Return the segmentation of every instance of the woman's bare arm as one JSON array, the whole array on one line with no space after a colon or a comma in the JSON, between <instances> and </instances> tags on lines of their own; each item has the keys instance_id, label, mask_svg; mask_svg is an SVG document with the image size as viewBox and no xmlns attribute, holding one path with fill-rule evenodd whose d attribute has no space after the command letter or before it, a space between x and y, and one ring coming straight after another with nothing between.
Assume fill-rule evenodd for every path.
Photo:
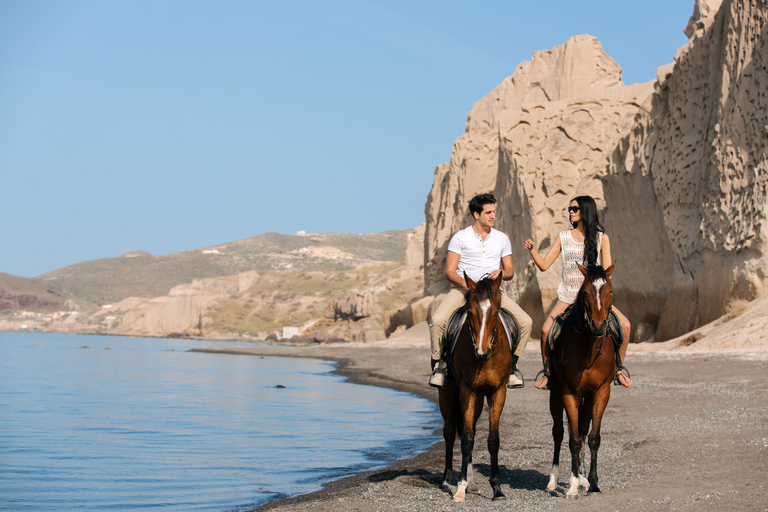
<instances>
[{"instance_id":1,"label":"woman's bare arm","mask_svg":"<svg viewBox=\"0 0 768 512\"><path fill-rule=\"evenodd\" d=\"M561 244L560 237L558 236L546 256L542 258L531 239L526 240L524 246L530 253L537 267L542 271L546 271L558 257L561 251Z\"/></svg>"}]
</instances>

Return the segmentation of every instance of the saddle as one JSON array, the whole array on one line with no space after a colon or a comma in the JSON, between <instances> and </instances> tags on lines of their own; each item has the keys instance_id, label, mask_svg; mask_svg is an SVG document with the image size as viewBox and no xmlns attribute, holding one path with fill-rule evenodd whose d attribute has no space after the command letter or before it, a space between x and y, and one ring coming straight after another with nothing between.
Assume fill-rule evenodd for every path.
<instances>
[{"instance_id":1,"label":"saddle","mask_svg":"<svg viewBox=\"0 0 768 512\"><path fill-rule=\"evenodd\" d=\"M567 320L569 314L574 305L569 305L566 310L555 318L549 332L547 342L550 349L550 353L554 353L555 348L559 342L561 338L562 331ZM624 338L623 328L619 319L615 312L611 309L608 319L608 330L614 342L617 355L618 355L618 350L622 343Z\"/></svg>"},{"instance_id":2,"label":"saddle","mask_svg":"<svg viewBox=\"0 0 768 512\"><path fill-rule=\"evenodd\" d=\"M453 357L448 357L453 354L461 331L466 321L467 311L463 309L459 309L454 312L450 318L446 329L443 335L443 356L451 370L450 375L455 375L455 371L453 367ZM510 342L511 347L513 354L517 347L519 340L519 329L511 313L507 309L501 308L499 318Z\"/></svg>"}]
</instances>

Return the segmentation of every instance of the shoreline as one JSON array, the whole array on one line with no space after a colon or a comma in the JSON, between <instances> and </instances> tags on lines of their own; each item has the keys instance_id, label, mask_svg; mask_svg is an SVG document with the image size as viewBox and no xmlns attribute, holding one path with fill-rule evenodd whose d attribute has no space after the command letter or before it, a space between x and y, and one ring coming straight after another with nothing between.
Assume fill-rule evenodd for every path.
<instances>
[{"instance_id":1,"label":"shoreline","mask_svg":"<svg viewBox=\"0 0 768 512\"><path fill-rule=\"evenodd\" d=\"M276 511L339 512L407 510L454 511L519 510L523 511L564 510L568 512L594 510L685 511L768 510L768 485L761 476L768 467L768 319L768 294L750 303L748 309L723 317L667 342L630 344L626 362L636 383L634 389L613 388L603 422L599 461L600 493L581 493L577 500L565 500L570 461L566 438L561 453L561 469L556 492L545 491L552 458L551 418L548 411L548 393L531 387L532 378L542 368L537 340L532 340L519 365L526 378L526 388L509 391L501 420L500 477L507 501L491 502L487 448L487 410L479 420L473 457L481 495L471 495L461 506L451 502L455 484L441 488L445 449L441 437L426 451L383 468L325 482L319 491L273 500L252 511ZM429 373L429 342L425 324L420 324L398 337L379 342L311 344L259 343L229 338L186 338L199 343L244 342L235 348L194 348L190 351L244 355L313 358L337 362L334 372L355 383L386 387L437 402L437 391L426 384ZM454 451L454 472L459 473L460 445L457 441Z\"/></svg>"},{"instance_id":2,"label":"shoreline","mask_svg":"<svg viewBox=\"0 0 768 512\"><path fill-rule=\"evenodd\" d=\"M455 485L441 489L445 447L440 436L427 451L399 461L387 467L327 482L320 491L274 500L252 511L281 511L336 512L408 510L450 511L501 510L648 510L768 510L768 486L760 476L768 466L768 385L764 376L768 366L768 342L755 339L743 344L743 333L763 329L768 322L768 295L736 318L724 318L697 329L705 335L691 345L683 342L689 334L663 343L630 345L627 362L636 385L631 389L612 387L611 398L603 420L602 437L598 466L602 493L582 493L577 500L565 500L570 462L567 439L563 444L558 488L553 494L545 491L552 458L551 418L548 409L548 393L532 388L532 380L541 365L538 343L533 339L519 365L527 380L524 389L509 391L501 422L500 474L507 501L491 502L487 448L487 409L479 419L473 458L480 492L458 506L451 501ZM229 349L192 349L242 355L306 357L335 361L338 365L334 372L357 384L384 386L437 402L437 391L426 385L429 372L429 342L424 330L381 342L285 346L275 345ZM458 473L461 452L457 441L454 452L454 472Z\"/></svg>"},{"instance_id":3,"label":"shoreline","mask_svg":"<svg viewBox=\"0 0 768 512\"><path fill-rule=\"evenodd\" d=\"M274 344L267 346L220 349L214 348L191 349L190 352L216 353L233 355L311 358L334 362L338 365L331 373L343 376L348 381L355 384L383 387L410 394L428 400L437 406L437 390L426 385L429 374L429 340L425 344L405 342L335 343L316 345L296 345L290 346ZM438 428L435 443L423 452L395 462L385 468L367 471L325 482L320 490L309 493L274 500L248 512L271 510L278 508L310 503L319 499L324 501L333 498L337 493L353 490L370 478L379 475L383 477L393 472L407 471L407 466L433 463L435 458L443 459L443 451L439 447L443 439ZM381 373L388 364L376 364L387 360L386 355L404 355L404 353L413 357L403 365L401 371L395 371L393 375ZM424 386L419 386L413 377L418 375ZM426 362L422 356L426 353Z\"/></svg>"}]
</instances>

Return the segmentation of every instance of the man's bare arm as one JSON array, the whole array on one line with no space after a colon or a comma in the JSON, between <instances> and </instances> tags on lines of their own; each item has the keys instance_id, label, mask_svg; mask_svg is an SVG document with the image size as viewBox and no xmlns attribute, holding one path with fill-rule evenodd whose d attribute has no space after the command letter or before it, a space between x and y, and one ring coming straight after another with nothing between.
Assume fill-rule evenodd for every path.
<instances>
[{"instance_id":1,"label":"man's bare arm","mask_svg":"<svg viewBox=\"0 0 768 512\"><path fill-rule=\"evenodd\" d=\"M502 269L492 272L489 277L492 279L496 279L498 277L499 273L503 273L503 280L510 280L513 278L514 274L513 264L511 255L508 255L501 258Z\"/></svg>"},{"instance_id":2,"label":"man's bare arm","mask_svg":"<svg viewBox=\"0 0 768 512\"><path fill-rule=\"evenodd\" d=\"M451 251L448 251L446 264L445 275L447 280L456 286L467 288L466 282L463 276L459 276L456 270L460 260L460 255Z\"/></svg>"}]
</instances>

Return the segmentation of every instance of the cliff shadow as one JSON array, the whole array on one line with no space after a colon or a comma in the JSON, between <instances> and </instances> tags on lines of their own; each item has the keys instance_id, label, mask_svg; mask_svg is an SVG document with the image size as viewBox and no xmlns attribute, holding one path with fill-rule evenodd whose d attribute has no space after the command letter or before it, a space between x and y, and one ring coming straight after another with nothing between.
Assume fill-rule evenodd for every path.
<instances>
[{"instance_id":1,"label":"cliff shadow","mask_svg":"<svg viewBox=\"0 0 768 512\"><path fill-rule=\"evenodd\" d=\"M655 333L674 280L675 255L668 238L664 222L663 212L658 202L652 180L635 169L631 173L620 167L617 171L602 178L604 194L607 206L601 214L601 220L609 236L612 258L616 268L611 278L614 290L614 303L628 318L632 324L631 341L641 341L645 339L633 339L637 333L645 338ZM623 162L622 158L616 158L613 162Z\"/></svg>"}]
</instances>

